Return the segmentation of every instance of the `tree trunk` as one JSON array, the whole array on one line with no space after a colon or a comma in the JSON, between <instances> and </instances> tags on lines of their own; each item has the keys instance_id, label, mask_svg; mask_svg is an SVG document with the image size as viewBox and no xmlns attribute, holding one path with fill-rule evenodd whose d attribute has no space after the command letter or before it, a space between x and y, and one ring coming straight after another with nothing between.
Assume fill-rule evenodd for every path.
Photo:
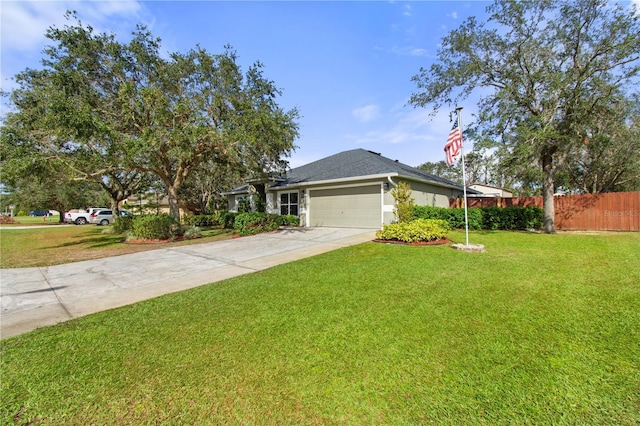
<instances>
[{"instance_id":1,"label":"tree trunk","mask_svg":"<svg viewBox=\"0 0 640 426\"><path fill-rule=\"evenodd\" d=\"M543 214L544 232L548 234L556 234L555 225L554 189L554 180L553 157L552 153L546 152L542 154L541 161L544 175L543 186Z\"/></svg>"},{"instance_id":2,"label":"tree trunk","mask_svg":"<svg viewBox=\"0 0 640 426\"><path fill-rule=\"evenodd\" d=\"M173 185L167 185L167 191L169 207L169 211L170 216L174 218L179 222L180 220L180 211L178 203L177 188Z\"/></svg>"},{"instance_id":3,"label":"tree trunk","mask_svg":"<svg viewBox=\"0 0 640 426\"><path fill-rule=\"evenodd\" d=\"M118 208L119 201L117 198L111 197L110 204L111 204L111 208L113 215L114 218L118 218L119 216L119 206Z\"/></svg>"}]
</instances>

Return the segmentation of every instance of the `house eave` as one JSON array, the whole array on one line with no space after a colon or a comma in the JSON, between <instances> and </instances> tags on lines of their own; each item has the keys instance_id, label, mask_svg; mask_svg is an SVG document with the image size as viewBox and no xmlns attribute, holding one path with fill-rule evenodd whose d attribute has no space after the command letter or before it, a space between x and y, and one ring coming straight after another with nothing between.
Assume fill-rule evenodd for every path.
<instances>
[{"instance_id":1,"label":"house eave","mask_svg":"<svg viewBox=\"0 0 640 426\"><path fill-rule=\"evenodd\" d=\"M439 187L459 191L463 190L462 185L449 184L406 174L401 174L397 172L388 172L388 173L365 175L343 178L330 179L311 181L305 181L283 184L282 180L278 179L273 186L268 186L266 191L275 191L288 190L318 186L327 186L339 184L347 184L355 182L382 180L387 180L387 178L396 178L433 185ZM240 188L223 193L223 195L237 195L249 193L247 188ZM466 189L472 193L478 192L472 189L468 188Z\"/></svg>"},{"instance_id":2,"label":"house eave","mask_svg":"<svg viewBox=\"0 0 640 426\"><path fill-rule=\"evenodd\" d=\"M282 182L286 181L286 178L278 176L270 176L268 177L247 179L246 182L249 184L266 184L272 182Z\"/></svg>"},{"instance_id":3,"label":"house eave","mask_svg":"<svg viewBox=\"0 0 640 426\"><path fill-rule=\"evenodd\" d=\"M229 195L233 195L244 194L248 193L248 186L246 185L240 187L229 190L231 191L222 192L222 195L226 196Z\"/></svg>"},{"instance_id":4,"label":"house eave","mask_svg":"<svg viewBox=\"0 0 640 426\"><path fill-rule=\"evenodd\" d=\"M272 187L268 188L272 190L303 188L314 186L320 186L361 181L366 180L372 180L385 179L388 177L393 177L398 176L398 173L392 172L394 173L389 173L370 175L357 176L353 177L322 180L297 182L289 184Z\"/></svg>"},{"instance_id":5,"label":"house eave","mask_svg":"<svg viewBox=\"0 0 640 426\"><path fill-rule=\"evenodd\" d=\"M398 173L398 177L404 179L418 182L425 183L441 187L454 190L463 191L463 185L453 185L428 179L422 179L414 176L406 175L399 175ZM471 189L467 186L467 192ZM475 190L471 190L473 191L475 192Z\"/></svg>"},{"instance_id":6,"label":"house eave","mask_svg":"<svg viewBox=\"0 0 640 426\"><path fill-rule=\"evenodd\" d=\"M347 183L371 180L384 180L395 177L398 178L433 185L440 187L460 191L464 190L461 185L452 185L428 179L424 179L414 176L403 174L396 172L389 172L380 174L356 176L355 177L331 179L314 181L306 181L274 186L269 188L269 190L276 190L287 189L304 188L312 186L322 186Z\"/></svg>"}]
</instances>

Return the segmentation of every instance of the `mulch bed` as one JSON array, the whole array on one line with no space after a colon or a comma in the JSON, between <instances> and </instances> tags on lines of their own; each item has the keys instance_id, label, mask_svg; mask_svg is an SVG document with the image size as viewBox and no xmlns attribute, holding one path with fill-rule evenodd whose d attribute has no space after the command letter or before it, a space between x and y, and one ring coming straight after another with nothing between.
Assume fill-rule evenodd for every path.
<instances>
[{"instance_id":1,"label":"mulch bed","mask_svg":"<svg viewBox=\"0 0 640 426\"><path fill-rule=\"evenodd\" d=\"M157 244L161 244L170 242L175 241L179 241L177 240L170 240L166 239L168 240L124 240L123 242L124 244L139 245Z\"/></svg>"},{"instance_id":2,"label":"mulch bed","mask_svg":"<svg viewBox=\"0 0 640 426\"><path fill-rule=\"evenodd\" d=\"M451 243L451 240L447 238L433 241L405 242L396 240L388 240L374 239L373 242L387 244L407 245L414 246L423 246L442 245Z\"/></svg>"},{"instance_id":3,"label":"mulch bed","mask_svg":"<svg viewBox=\"0 0 640 426\"><path fill-rule=\"evenodd\" d=\"M201 237L186 238L182 237L171 239L156 239L134 240L124 240L123 243L128 244L136 245L157 244L169 243L173 242L177 242L189 240L201 238Z\"/></svg>"}]
</instances>

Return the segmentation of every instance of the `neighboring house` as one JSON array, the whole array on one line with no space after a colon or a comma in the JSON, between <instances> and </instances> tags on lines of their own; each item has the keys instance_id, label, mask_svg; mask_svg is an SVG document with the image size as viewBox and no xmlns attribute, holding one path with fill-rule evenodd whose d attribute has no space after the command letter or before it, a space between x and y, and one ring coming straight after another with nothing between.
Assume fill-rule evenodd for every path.
<instances>
[{"instance_id":1,"label":"neighboring house","mask_svg":"<svg viewBox=\"0 0 640 426\"><path fill-rule=\"evenodd\" d=\"M291 170L285 176L249 181L244 185L224 194L228 197L229 211L237 211L240 203L249 198L254 205L256 197L252 195L259 194L266 202L266 210L271 213L282 214L292 214L300 217L300 225L310 227L322 226L335 227L352 227L378 229L394 220L394 199L390 191L401 181L408 182L412 190L412 196L417 205L449 207L449 198L462 197L463 189L460 185L382 156L380 154L362 149L356 149L339 153Z\"/></svg>"},{"instance_id":2,"label":"neighboring house","mask_svg":"<svg viewBox=\"0 0 640 426\"><path fill-rule=\"evenodd\" d=\"M153 214L170 214L170 208L168 200L168 196L165 195L161 196L155 193L150 193L148 194L135 194L130 196L119 204L119 208L129 209L136 213ZM182 218L185 214L185 211L180 207L180 215Z\"/></svg>"},{"instance_id":3,"label":"neighboring house","mask_svg":"<svg viewBox=\"0 0 640 426\"><path fill-rule=\"evenodd\" d=\"M481 194L475 194L471 196L480 197L491 197L512 198L514 193L503 188L497 187L481 184L473 184L468 187L479 192Z\"/></svg>"}]
</instances>

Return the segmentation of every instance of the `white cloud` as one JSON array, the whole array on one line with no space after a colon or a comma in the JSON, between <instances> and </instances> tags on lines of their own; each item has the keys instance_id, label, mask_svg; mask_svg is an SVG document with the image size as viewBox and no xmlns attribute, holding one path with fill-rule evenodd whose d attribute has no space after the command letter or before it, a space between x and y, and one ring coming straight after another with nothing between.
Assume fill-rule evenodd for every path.
<instances>
[{"instance_id":1,"label":"white cloud","mask_svg":"<svg viewBox=\"0 0 640 426\"><path fill-rule=\"evenodd\" d=\"M97 8L93 9L97 12L98 16L103 15L101 16L121 15L136 16L140 12L141 8L141 4L137 1L101 1L97 2Z\"/></svg>"},{"instance_id":2,"label":"white cloud","mask_svg":"<svg viewBox=\"0 0 640 426\"><path fill-rule=\"evenodd\" d=\"M446 15L448 17L452 17L450 18L457 19L458 17L458 13L459 12L455 11L451 13Z\"/></svg>"},{"instance_id":3,"label":"white cloud","mask_svg":"<svg viewBox=\"0 0 640 426\"><path fill-rule=\"evenodd\" d=\"M44 35L46 28L52 25L58 25L65 22L57 2L2 2L1 6L2 10L2 46L3 50L7 49L16 50L25 50L32 49L43 43L45 39Z\"/></svg>"},{"instance_id":4,"label":"white cloud","mask_svg":"<svg viewBox=\"0 0 640 426\"><path fill-rule=\"evenodd\" d=\"M423 48L412 46L395 46L389 48L377 46L373 49L386 53L390 53L399 56L411 56L430 57L434 58L434 55L430 54L428 50Z\"/></svg>"},{"instance_id":5,"label":"white cloud","mask_svg":"<svg viewBox=\"0 0 640 426\"><path fill-rule=\"evenodd\" d=\"M395 107L388 113L382 113L380 118L373 127L360 134L353 134L343 135L344 139L356 146L377 151L390 158L396 158L405 164L416 165L429 161L436 162L444 159L443 148L452 125L449 119L448 111L442 111L432 118L426 109L416 109L406 106L402 107ZM472 141L465 141L465 150L473 148Z\"/></svg>"},{"instance_id":6,"label":"white cloud","mask_svg":"<svg viewBox=\"0 0 640 426\"><path fill-rule=\"evenodd\" d=\"M362 135L353 135L350 137L356 144L360 145L375 144L373 145L388 144L402 144L428 140L428 136L425 130L429 123L430 119L424 110L403 109L389 115L383 120L387 125L382 128L371 130Z\"/></svg>"},{"instance_id":7,"label":"white cloud","mask_svg":"<svg viewBox=\"0 0 640 426\"><path fill-rule=\"evenodd\" d=\"M403 15L406 16L410 16L412 15L411 11L412 7L410 4L405 4L403 10Z\"/></svg>"},{"instance_id":8,"label":"white cloud","mask_svg":"<svg viewBox=\"0 0 640 426\"><path fill-rule=\"evenodd\" d=\"M380 111L377 105L370 104L360 108L357 108L352 111L352 115L362 122L369 122L374 120L380 116Z\"/></svg>"},{"instance_id":9,"label":"white cloud","mask_svg":"<svg viewBox=\"0 0 640 426\"><path fill-rule=\"evenodd\" d=\"M149 18L148 8L139 0L110 0L92 1L70 0L42 1L23 1L0 1L0 50L2 54L0 87L8 92L14 88L13 76L28 67L38 67L44 46L55 43L44 36L49 27L62 28L66 25L75 25L75 21L65 19L65 11L75 11L82 24L91 26L95 33L113 33L124 39L130 36L137 23L145 22L144 18Z\"/></svg>"},{"instance_id":10,"label":"white cloud","mask_svg":"<svg viewBox=\"0 0 640 426\"><path fill-rule=\"evenodd\" d=\"M65 0L61 1L26 1L2 2L1 6L2 16L2 50L20 51L37 49L46 43L45 32L51 26L61 27L70 23L64 17L66 10L75 10L83 23L93 26L96 30L109 32L118 28L112 28L113 25L117 26L124 25L131 27L130 23L122 18L128 18L134 21L138 20L141 4L136 1L76 1ZM118 19L112 21L113 17Z\"/></svg>"},{"instance_id":11,"label":"white cloud","mask_svg":"<svg viewBox=\"0 0 640 426\"><path fill-rule=\"evenodd\" d=\"M422 48L412 48L410 51L410 55L413 56L427 56L428 52L426 49Z\"/></svg>"},{"instance_id":12,"label":"white cloud","mask_svg":"<svg viewBox=\"0 0 640 426\"><path fill-rule=\"evenodd\" d=\"M635 5L635 9L636 15L640 15L640 0L633 0L631 1L632 5Z\"/></svg>"}]
</instances>

